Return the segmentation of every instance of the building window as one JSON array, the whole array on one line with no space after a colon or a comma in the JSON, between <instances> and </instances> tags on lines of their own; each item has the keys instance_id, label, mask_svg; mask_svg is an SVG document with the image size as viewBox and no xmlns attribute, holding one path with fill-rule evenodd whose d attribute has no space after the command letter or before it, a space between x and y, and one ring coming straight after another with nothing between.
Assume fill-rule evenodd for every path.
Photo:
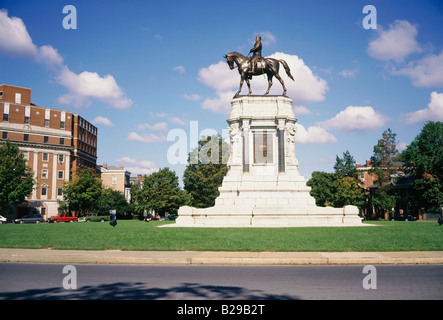
<instances>
[{"instance_id":1,"label":"building window","mask_svg":"<svg viewBox=\"0 0 443 320\"><path fill-rule=\"evenodd\" d=\"M3 91L0 91L0 99L2 99L3 95Z\"/></svg>"},{"instance_id":2,"label":"building window","mask_svg":"<svg viewBox=\"0 0 443 320\"><path fill-rule=\"evenodd\" d=\"M49 141L48 137L49 136L44 136L44 143L48 143L48 139Z\"/></svg>"},{"instance_id":3,"label":"building window","mask_svg":"<svg viewBox=\"0 0 443 320\"><path fill-rule=\"evenodd\" d=\"M3 117L3 121L8 122L9 120L9 103L6 103L5 101L4 106Z\"/></svg>"},{"instance_id":4,"label":"building window","mask_svg":"<svg viewBox=\"0 0 443 320\"><path fill-rule=\"evenodd\" d=\"M58 157L58 161L59 163L63 163L64 161L64 155L63 154L59 154Z\"/></svg>"},{"instance_id":5,"label":"building window","mask_svg":"<svg viewBox=\"0 0 443 320\"><path fill-rule=\"evenodd\" d=\"M58 179L63 179L64 177L64 171L60 170L58 172Z\"/></svg>"},{"instance_id":6,"label":"building window","mask_svg":"<svg viewBox=\"0 0 443 320\"><path fill-rule=\"evenodd\" d=\"M42 196L46 196L47 194L47 187L46 186L42 186L41 189L41 194Z\"/></svg>"},{"instance_id":7,"label":"building window","mask_svg":"<svg viewBox=\"0 0 443 320\"><path fill-rule=\"evenodd\" d=\"M15 96L15 103L17 104L21 104L21 95L20 93L16 93Z\"/></svg>"},{"instance_id":8,"label":"building window","mask_svg":"<svg viewBox=\"0 0 443 320\"><path fill-rule=\"evenodd\" d=\"M2 139L8 139L8 132L2 132Z\"/></svg>"},{"instance_id":9,"label":"building window","mask_svg":"<svg viewBox=\"0 0 443 320\"><path fill-rule=\"evenodd\" d=\"M49 127L49 119L45 119L45 127Z\"/></svg>"},{"instance_id":10,"label":"building window","mask_svg":"<svg viewBox=\"0 0 443 320\"><path fill-rule=\"evenodd\" d=\"M48 170L46 169L42 169L42 177L41 175L42 179L47 179L48 177Z\"/></svg>"},{"instance_id":11,"label":"building window","mask_svg":"<svg viewBox=\"0 0 443 320\"><path fill-rule=\"evenodd\" d=\"M115 185L117 184L117 176L112 176L112 184Z\"/></svg>"},{"instance_id":12,"label":"building window","mask_svg":"<svg viewBox=\"0 0 443 320\"><path fill-rule=\"evenodd\" d=\"M24 141L29 141L29 134L24 134Z\"/></svg>"},{"instance_id":13,"label":"building window","mask_svg":"<svg viewBox=\"0 0 443 320\"><path fill-rule=\"evenodd\" d=\"M63 121L61 121L60 125L60 129L65 129L65 122Z\"/></svg>"},{"instance_id":14,"label":"building window","mask_svg":"<svg viewBox=\"0 0 443 320\"><path fill-rule=\"evenodd\" d=\"M42 160L44 161L48 161L49 159L49 154L47 153L42 153Z\"/></svg>"},{"instance_id":15,"label":"building window","mask_svg":"<svg viewBox=\"0 0 443 320\"><path fill-rule=\"evenodd\" d=\"M60 145L64 145L64 138L60 138Z\"/></svg>"},{"instance_id":16,"label":"building window","mask_svg":"<svg viewBox=\"0 0 443 320\"><path fill-rule=\"evenodd\" d=\"M24 160L29 160L29 152L27 151L23 151L23 156Z\"/></svg>"},{"instance_id":17,"label":"building window","mask_svg":"<svg viewBox=\"0 0 443 320\"><path fill-rule=\"evenodd\" d=\"M57 196L63 196L63 187L58 187L57 190Z\"/></svg>"},{"instance_id":18,"label":"building window","mask_svg":"<svg viewBox=\"0 0 443 320\"><path fill-rule=\"evenodd\" d=\"M30 122L30 117L26 117L26 115L24 121L25 124L29 124Z\"/></svg>"}]
</instances>

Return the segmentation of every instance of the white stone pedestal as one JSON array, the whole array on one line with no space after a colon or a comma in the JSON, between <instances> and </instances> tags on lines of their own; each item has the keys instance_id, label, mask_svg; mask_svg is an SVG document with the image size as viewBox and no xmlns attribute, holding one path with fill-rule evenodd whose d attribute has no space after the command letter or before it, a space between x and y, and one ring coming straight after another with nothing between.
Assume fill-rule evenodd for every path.
<instances>
[{"instance_id":1,"label":"white stone pedestal","mask_svg":"<svg viewBox=\"0 0 443 320\"><path fill-rule=\"evenodd\" d=\"M283 96L242 96L231 101L232 107L228 120L231 143L231 151L228 163L228 171L219 190L220 194L217 198L213 207L201 209L186 206L179 209L175 226L180 227L285 227L308 226L354 226L361 225L361 220L358 216L358 208L354 206L347 206L343 208L318 207L310 193L311 188L307 186L305 181L298 171L298 162L295 156L295 127L296 119L292 110L292 100Z\"/></svg>"}]
</instances>

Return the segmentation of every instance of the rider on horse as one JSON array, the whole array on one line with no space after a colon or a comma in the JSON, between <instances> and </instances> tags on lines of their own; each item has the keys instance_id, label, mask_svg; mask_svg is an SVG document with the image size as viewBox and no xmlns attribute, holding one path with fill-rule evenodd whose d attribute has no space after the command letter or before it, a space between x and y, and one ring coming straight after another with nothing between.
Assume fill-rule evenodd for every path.
<instances>
[{"instance_id":1,"label":"rider on horse","mask_svg":"<svg viewBox=\"0 0 443 320\"><path fill-rule=\"evenodd\" d=\"M253 53L253 56L249 58L250 64L250 71L251 75L253 75L257 66L258 62L260 62L264 60L262 57L261 50L262 52L261 36L257 35L256 38L254 47L251 49L249 53Z\"/></svg>"}]
</instances>

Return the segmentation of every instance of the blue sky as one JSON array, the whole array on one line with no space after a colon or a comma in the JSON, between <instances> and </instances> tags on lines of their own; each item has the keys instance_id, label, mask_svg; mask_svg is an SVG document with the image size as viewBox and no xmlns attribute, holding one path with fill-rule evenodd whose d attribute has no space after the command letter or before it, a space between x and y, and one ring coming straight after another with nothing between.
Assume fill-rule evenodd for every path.
<instances>
[{"instance_id":1,"label":"blue sky","mask_svg":"<svg viewBox=\"0 0 443 320\"><path fill-rule=\"evenodd\" d=\"M90 1L3 1L0 6L0 82L32 88L32 102L40 106L70 110L83 116L98 127L98 164L124 165L133 175L153 172L168 166L181 177L185 166L168 163L167 154L174 142L166 140L169 131L182 128L189 135L190 121L197 121L199 132L209 127L221 133L226 128L231 99L238 86L239 74L229 69L223 58L224 54L234 50L247 55L259 33L263 39L263 55L284 58L290 66L296 82L285 79L299 125L296 153L302 175L309 177L313 171L332 171L336 156L348 150L360 164L372 155L373 147L387 128L396 133L400 150L410 143L428 120L443 121L443 1L332 1L324 0L302 1ZM62 13L64 5L74 5L77 15L77 29L66 30L62 23L67 14ZM366 4L376 7L377 29L365 29L362 23L367 14L362 12ZM255 77L252 82L253 94L260 94L265 92L264 79ZM274 80L273 94L281 94L281 85Z\"/></svg>"}]
</instances>

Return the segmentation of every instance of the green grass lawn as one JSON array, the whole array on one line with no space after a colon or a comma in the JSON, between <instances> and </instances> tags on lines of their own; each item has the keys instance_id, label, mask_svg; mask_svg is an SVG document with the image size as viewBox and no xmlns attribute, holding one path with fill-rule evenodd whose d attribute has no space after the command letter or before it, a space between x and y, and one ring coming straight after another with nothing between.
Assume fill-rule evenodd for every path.
<instances>
[{"instance_id":1,"label":"green grass lawn","mask_svg":"<svg viewBox=\"0 0 443 320\"><path fill-rule=\"evenodd\" d=\"M364 227L310 227L288 228L163 228L156 227L162 224L172 222L159 222L129 221L119 220L117 227L111 227L108 222L41 224L25 224L21 225L9 224L0 225L0 247L7 248L43 248L66 249L101 250L106 249L168 251L188 250L195 251L428 251L443 250L443 226L439 226L437 222L407 222L397 221L369 222L378 226Z\"/></svg>"}]
</instances>

